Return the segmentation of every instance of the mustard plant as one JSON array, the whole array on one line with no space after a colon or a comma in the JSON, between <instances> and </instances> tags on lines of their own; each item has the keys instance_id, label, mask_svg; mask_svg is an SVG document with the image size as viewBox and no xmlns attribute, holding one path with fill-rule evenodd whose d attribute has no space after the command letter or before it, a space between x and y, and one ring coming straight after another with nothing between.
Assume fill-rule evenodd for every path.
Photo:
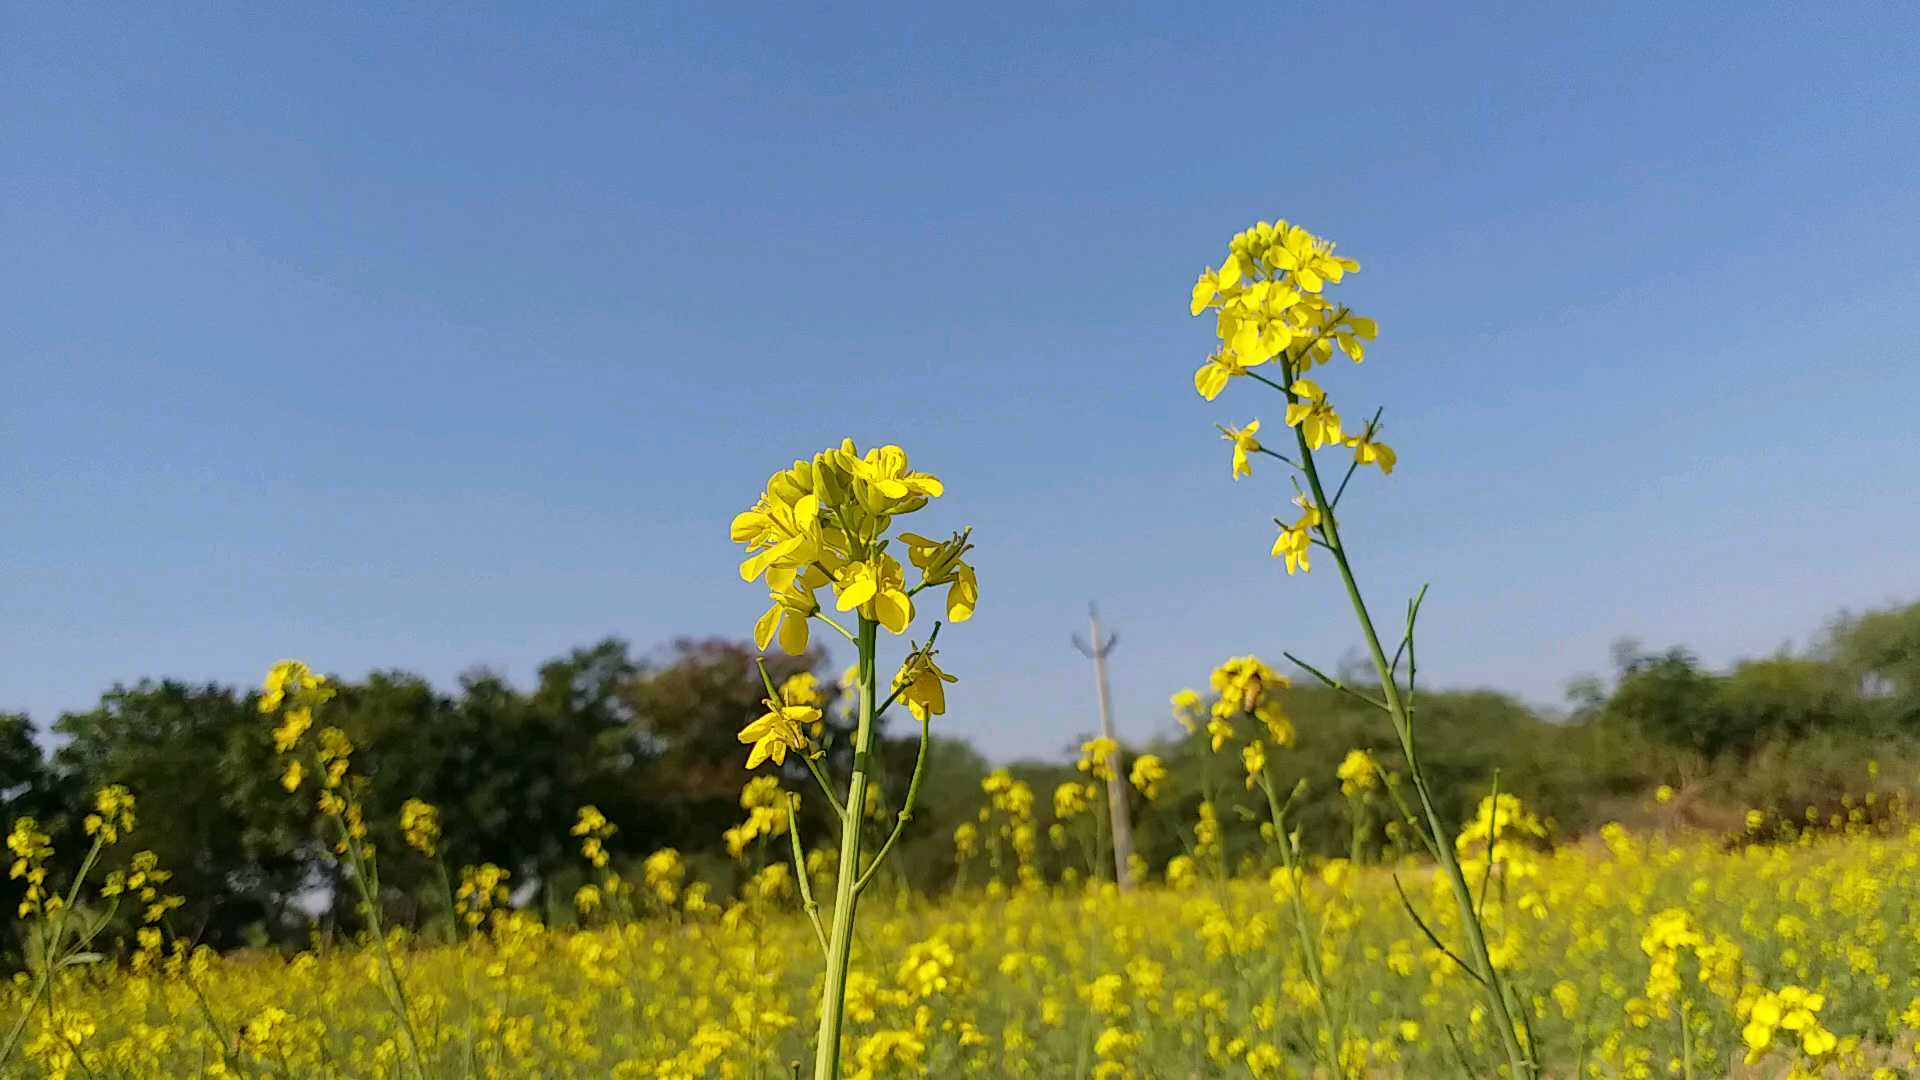
<instances>
[{"instance_id":1,"label":"mustard plant","mask_svg":"<svg viewBox=\"0 0 1920 1080\"><path fill-rule=\"evenodd\" d=\"M1344 422L1323 387L1309 375L1341 353L1358 364L1378 325L1326 294L1359 264L1335 253L1333 244L1295 224L1261 222L1234 237L1220 268L1204 270L1192 289L1190 314L1213 312L1218 345L1194 374L1194 388L1210 402L1239 379L1259 384L1281 395L1288 453L1268 447L1260 437L1260 421L1220 429L1232 446L1231 472L1234 480L1253 475L1255 454L1274 459L1289 469L1295 513L1275 520L1279 532L1270 550L1290 574L1310 571L1315 548L1325 550L1334 561L1378 679L1378 696L1334 679L1289 653L1287 658L1323 682L1388 714L1420 809L1415 830L1438 865L1454 901L1465 942L1460 965L1482 988L1513 1078L1536 1078L1539 1069L1523 1032L1524 1014L1492 959L1471 888L1453 851L1452 836L1422 768L1417 737L1415 626L1424 592L1408 603L1403 634L1390 657L1355 576L1339 522L1340 502L1356 472L1367 465L1390 475L1398 460L1395 451L1380 439L1380 411L1357 428ZM1336 487L1329 483L1322 456L1343 449L1352 454ZM1432 936L1409 902L1407 912ZM1448 955L1459 955L1434 938Z\"/></svg>"},{"instance_id":2,"label":"mustard plant","mask_svg":"<svg viewBox=\"0 0 1920 1080\"><path fill-rule=\"evenodd\" d=\"M13 857L9 877L26 881L27 889L17 909L37 954L33 985L25 1006L0 1048L0 1067L9 1063L35 1010L44 1003L49 1016L54 1014L53 997L56 977L63 971L100 962L103 956L88 949L113 916L111 910L79 927L71 925L81 890L103 852L135 827L135 798L126 787L114 784L101 787L95 795L94 810L83 818L83 830L92 842L64 897L48 886L49 864L55 853L50 836L41 830L38 821L31 816L15 819L6 842Z\"/></svg>"},{"instance_id":3,"label":"mustard plant","mask_svg":"<svg viewBox=\"0 0 1920 1080\"><path fill-rule=\"evenodd\" d=\"M350 775L353 744L343 729L327 725L309 738L316 710L335 696L329 681L299 660L282 660L271 667L264 680L257 708L263 715L280 717L273 734L276 752L282 755L281 785L290 795L300 791L310 773L319 789L317 808L332 824L337 837L331 850L348 864L362 907L381 973L381 987L396 1018L415 1076L427 1077L422 1044L382 920L377 862L360 804L361 779ZM426 839L425 823L416 816L408 843ZM432 839L438 841L437 817L433 820Z\"/></svg>"},{"instance_id":4,"label":"mustard plant","mask_svg":"<svg viewBox=\"0 0 1920 1080\"><path fill-rule=\"evenodd\" d=\"M935 646L943 622L935 621L924 645L914 644L896 671L884 700L879 686L879 630L903 636L917 617L915 596L930 588L945 587L945 623L970 619L979 600L976 573L967 560L970 530L940 541L893 528L896 519L917 512L945 491L937 477L910 469L906 451L890 444L860 453L850 438L772 475L753 507L732 520L731 535L749 553L739 570L744 581L765 580L771 605L755 624L755 643L763 651L776 640L784 652L797 655L807 650L814 621L845 637L858 651L853 675L857 697L849 778L841 788L828 776L825 734L811 685L776 687L762 664L766 712L740 730L739 740L750 747L746 768L783 764L791 753L818 784L841 833L829 927L812 892L791 795L787 801L787 822L801 900L823 952L825 968L814 1065L815 1080L839 1078L845 1004L858 902L910 820L929 751L931 717L946 713L945 685L956 680L937 664ZM921 726L915 764L892 829L862 869L862 815L869 803L877 718L896 701L903 703ZM855 615L851 630L827 612L816 593L830 586L834 611ZM902 550L920 578L911 586L896 550Z\"/></svg>"}]
</instances>

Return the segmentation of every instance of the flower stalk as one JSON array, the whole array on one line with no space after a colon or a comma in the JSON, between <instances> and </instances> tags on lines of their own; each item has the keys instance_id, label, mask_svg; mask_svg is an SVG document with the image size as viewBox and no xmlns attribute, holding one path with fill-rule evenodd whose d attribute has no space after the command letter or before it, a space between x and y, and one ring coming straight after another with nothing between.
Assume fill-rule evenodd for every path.
<instances>
[{"instance_id":1,"label":"flower stalk","mask_svg":"<svg viewBox=\"0 0 1920 1080\"><path fill-rule=\"evenodd\" d=\"M1300 666L1333 688L1384 710L1390 718L1421 810L1418 824L1460 911L1468 971L1482 986L1514 1080L1533 1080L1539 1073L1529 1044L1519 1032L1505 979L1494 965L1474 898L1452 846L1453 834L1435 802L1418 754L1413 707L1413 625L1419 601L1409 605L1407 630L1390 661L1353 572L1337 514L1349 484L1362 465L1374 465L1391 475L1398 455L1379 438L1379 411L1357 433L1348 433L1326 391L1311 375L1339 353L1359 364L1377 331L1376 322L1326 298L1326 291L1360 266L1355 260L1335 254L1333 244L1294 224L1261 222L1234 237L1221 267L1204 269L1193 287L1190 314L1214 313L1219 346L1194 373L1193 386L1202 397L1213 401L1235 380L1245 377L1279 391L1284 400L1284 424L1293 431L1294 456L1282 455L1261 445L1258 421L1221 431L1233 445L1232 478L1253 475L1251 454L1262 453L1286 464L1295 475L1297 518L1281 521L1271 555L1284 559L1286 573L1309 572L1316 547L1331 553L1378 678L1380 698L1340 684L1306 663ZM1350 449L1354 455L1331 498L1316 453L1329 445ZM1409 664L1404 694L1396 667L1403 651Z\"/></svg>"},{"instance_id":2,"label":"flower stalk","mask_svg":"<svg viewBox=\"0 0 1920 1080\"><path fill-rule=\"evenodd\" d=\"M738 741L751 747L746 768L797 757L819 787L841 831L830 923L823 924L807 873L792 796L786 804L790 843L804 908L823 948L825 967L815 1050L814 1080L839 1080L845 1004L859 900L893 850L911 819L929 754L931 717L946 713L945 685L956 680L936 663L936 644L943 622L935 622L925 646L914 645L894 675L883 699L879 682L879 630L902 635L915 619L915 597L932 587L945 586L945 623L968 620L979 602L976 574L964 557L971 548L969 529L937 541L906 531L888 535L894 518L915 512L945 491L937 477L910 469L905 451L891 444L859 453L850 439L774 474L752 508L734 518L730 534L749 552L739 571L746 582L765 578L772 603L755 625L755 643L763 650L775 641L790 656L806 653L816 619L853 643L858 653L850 688L857 693L850 772L843 797L827 771L822 710L810 674L795 675L777 689L763 662L758 667L767 692L765 713L741 729ZM872 774L880 717L896 701L904 704L921 726L912 776L892 827L863 869L863 819L876 781ZM852 632L826 613L817 591L830 587L834 609L858 616ZM887 550L897 543L921 579L909 587L903 563Z\"/></svg>"}]
</instances>

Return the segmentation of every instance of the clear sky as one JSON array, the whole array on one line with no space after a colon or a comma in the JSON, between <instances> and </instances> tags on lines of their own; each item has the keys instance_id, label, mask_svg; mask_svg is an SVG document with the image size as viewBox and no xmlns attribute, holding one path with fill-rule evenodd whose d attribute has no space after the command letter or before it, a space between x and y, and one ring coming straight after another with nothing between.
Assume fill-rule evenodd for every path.
<instances>
[{"instance_id":1,"label":"clear sky","mask_svg":"<svg viewBox=\"0 0 1920 1080\"><path fill-rule=\"evenodd\" d=\"M1357 643L1329 566L1290 581L1266 552L1288 489L1275 468L1235 484L1214 422L1279 421L1271 394L1241 382L1210 406L1190 386L1212 332L1186 312L1192 277L1252 220L1285 215L1335 239L1365 267L1339 294L1383 325L1367 363L1324 380L1349 413L1382 403L1401 469L1357 482L1345 517L1363 581L1386 612L1430 580L1421 669L1438 684L1501 686L1548 705L1620 635L1691 646L1713 663L1805 642L1831 614L1920 595L1913 415L1920 404L1920 19L1912 5L1374 6L895 6L529 5L495 11L34 4L0 13L0 705L47 722L140 675L247 682L284 654L348 675L399 666L443 682L479 663L526 681L540 660L612 633L648 650L679 634L745 636L766 594L739 581L726 526L773 469L841 437L901 443L949 489L915 524L975 527L984 601L975 620L942 637L957 685L945 725L997 756L1051 752L1093 724L1090 670L1067 643L1094 598L1121 634L1112 677L1123 735L1166 730L1166 696L1229 654L1295 651L1335 663Z\"/></svg>"}]
</instances>

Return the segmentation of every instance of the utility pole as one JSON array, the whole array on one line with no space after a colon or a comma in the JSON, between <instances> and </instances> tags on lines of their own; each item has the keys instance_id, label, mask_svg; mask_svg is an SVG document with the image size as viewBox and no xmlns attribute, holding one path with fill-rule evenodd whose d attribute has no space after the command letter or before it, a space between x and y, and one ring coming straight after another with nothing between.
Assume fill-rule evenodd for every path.
<instances>
[{"instance_id":1,"label":"utility pole","mask_svg":"<svg viewBox=\"0 0 1920 1080\"><path fill-rule=\"evenodd\" d=\"M1116 740L1114 750L1109 752L1107 763L1107 789L1116 880L1119 889L1131 889L1130 865L1133 849L1127 780L1123 773ZM1074 635L1073 641L1076 648L1093 661L1094 667L1101 736L1109 740L1114 740L1106 660L1117 642L1117 635L1103 636L1096 607L1089 603L1090 643Z\"/></svg>"}]
</instances>

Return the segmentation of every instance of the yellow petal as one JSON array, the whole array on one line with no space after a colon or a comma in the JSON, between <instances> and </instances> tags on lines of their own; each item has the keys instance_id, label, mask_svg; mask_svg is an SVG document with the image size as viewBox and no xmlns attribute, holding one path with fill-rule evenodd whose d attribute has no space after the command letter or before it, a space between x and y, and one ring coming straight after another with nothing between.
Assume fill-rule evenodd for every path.
<instances>
[{"instance_id":1,"label":"yellow petal","mask_svg":"<svg viewBox=\"0 0 1920 1080\"><path fill-rule=\"evenodd\" d=\"M957 580L949 589L946 601L946 609L947 621L951 623L963 622L971 618L977 605L977 586L963 580Z\"/></svg>"},{"instance_id":2,"label":"yellow petal","mask_svg":"<svg viewBox=\"0 0 1920 1080\"><path fill-rule=\"evenodd\" d=\"M1203 398L1210 401L1214 399L1225 389L1230 377L1226 370L1218 364L1209 361L1197 370L1194 377L1194 384L1197 391Z\"/></svg>"},{"instance_id":3,"label":"yellow petal","mask_svg":"<svg viewBox=\"0 0 1920 1080\"><path fill-rule=\"evenodd\" d=\"M749 542L759 535L766 526L766 516L758 511L749 511L738 514L732 521L730 529L732 541L742 543Z\"/></svg>"},{"instance_id":4,"label":"yellow petal","mask_svg":"<svg viewBox=\"0 0 1920 1080\"><path fill-rule=\"evenodd\" d=\"M757 648L764 651L782 622L783 607L777 603L771 607L756 621L754 629L754 640Z\"/></svg>"},{"instance_id":5,"label":"yellow petal","mask_svg":"<svg viewBox=\"0 0 1920 1080\"><path fill-rule=\"evenodd\" d=\"M779 639L782 650L790 655L800 655L806 651L810 635L809 620L803 617L792 617L782 621L779 628ZM765 646L762 642L760 646L764 651Z\"/></svg>"},{"instance_id":6,"label":"yellow petal","mask_svg":"<svg viewBox=\"0 0 1920 1080\"><path fill-rule=\"evenodd\" d=\"M1190 309L1190 314L1197 317L1212 301L1217 292L1211 271L1203 273L1193 288Z\"/></svg>"},{"instance_id":7,"label":"yellow petal","mask_svg":"<svg viewBox=\"0 0 1920 1080\"><path fill-rule=\"evenodd\" d=\"M861 575L843 586L836 586L837 593L836 608L841 611L851 610L864 604L875 595L878 586L870 575Z\"/></svg>"},{"instance_id":8,"label":"yellow petal","mask_svg":"<svg viewBox=\"0 0 1920 1080\"><path fill-rule=\"evenodd\" d=\"M1233 253L1223 264L1218 274L1218 286L1222 289L1230 288L1240 280L1243 272L1242 260L1238 253Z\"/></svg>"},{"instance_id":9,"label":"yellow petal","mask_svg":"<svg viewBox=\"0 0 1920 1080\"><path fill-rule=\"evenodd\" d=\"M911 620L911 601L903 591L889 589L875 596L875 619L894 634L902 633Z\"/></svg>"}]
</instances>

